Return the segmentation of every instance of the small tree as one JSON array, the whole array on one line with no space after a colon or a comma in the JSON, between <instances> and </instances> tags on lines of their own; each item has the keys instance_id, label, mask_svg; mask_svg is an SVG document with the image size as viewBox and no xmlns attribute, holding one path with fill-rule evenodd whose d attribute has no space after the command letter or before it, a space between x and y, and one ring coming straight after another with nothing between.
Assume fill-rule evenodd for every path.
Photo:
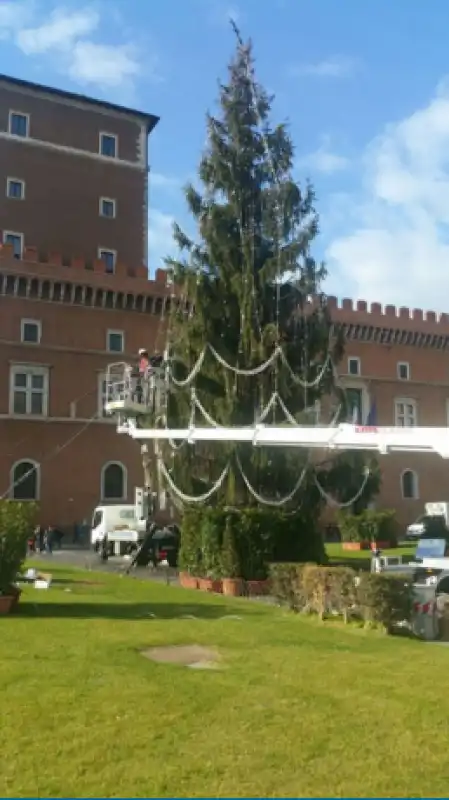
<instances>
[{"instance_id":1,"label":"small tree","mask_svg":"<svg viewBox=\"0 0 449 800\"><path fill-rule=\"evenodd\" d=\"M32 532L36 516L37 507L34 503L5 500L0 500L0 595L7 594L11 586L15 581L27 555L27 542Z\"/></svg>"}]
</instances>

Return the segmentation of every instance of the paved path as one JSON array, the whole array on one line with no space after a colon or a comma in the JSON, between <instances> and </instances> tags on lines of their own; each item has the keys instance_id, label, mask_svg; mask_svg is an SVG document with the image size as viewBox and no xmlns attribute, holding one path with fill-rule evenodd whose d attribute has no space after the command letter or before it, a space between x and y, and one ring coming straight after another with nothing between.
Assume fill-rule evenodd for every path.
<instances>
[{"instance_id":1,"label":"paved path","mask_svg":"<svg viewBox=\"0 0 449 800\"><path fill-rule=\"evenodd\" d=\"M51 572L51 563L115 574L123 574L129 565L129 559L118 557L111 557L107 562L103 562L96 553L89 549L75 546L67 546L59 550L55 550L52 555L43 554L33 555L32 558L42 564L42 568ZM165 583L168 575L171 584L178 584L177 570L161 568L155 569L147 567L137 567L131 570L130 575L140 579L147 579Z\"/></svg>"}]
</instances>

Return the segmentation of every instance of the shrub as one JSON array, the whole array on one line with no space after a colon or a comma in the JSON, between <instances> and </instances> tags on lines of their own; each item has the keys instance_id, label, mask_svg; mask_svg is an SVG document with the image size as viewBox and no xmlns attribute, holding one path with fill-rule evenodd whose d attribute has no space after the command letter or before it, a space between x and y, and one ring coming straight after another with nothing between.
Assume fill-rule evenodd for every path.
<instances>
[{"instance_id":1,"label":"shrub","mask_svg":"<svg viewBox=\"0 0 449 800\"><path fill-rule=\"evenodd\" d=\"M269 563L281 561L326 561L322 538L313 519L299 513L289 514L275 510L258 508L232 509L224 507L203 507L196 509L186 509L181 528L180 568L193 574L200 575L232 577L227 570L246 580L263 580L268 576Z\"/></svg>"},{"instance_id":2,"label":"shrub","mask_svg":"<svg viewBox=\"0 0 449 800\"><path fill-rule=\"evenodd\" d=\"M396 533L395 512L391 510L377 511L367 509L356 516L345 512L338 513L338 522L342 541L347 542L378 541L387 541L395 545L397 538Z\"/></svg>"},{"instance_id":3,"label":"shrub","mask_svg":"<svg viewBox=\"0 0 449 800\"><path fill-rule=\"evenodd\" d=\"M356 604L355 571L346 567L330 567L313 564L272 564L270 570L273 594L279 602L287 604L289 608L295 611L310 612L317 613L323 620L326 613L334 613L341 614L346 622L350 611Z\"/></svg>"},{"instance_id":4,"label":"shrub","mask_svg":"<svg viewBox=\"0 0 449 800\"><path fill-rule=\"evenodd\" d=\"M366 626L377 623L383 626L387 632L391 633L395 623L411 619L413 607L413 587L409 579L401 575L387 574L367 574L360 575L360 581L357 589L358 603L362 611Z\"/></svg>"},{"instance_id":5,"label":"shrub","mask_svg":"<svg viewBox=\"0 0 449 800\"><path fill-rule=\"evenodd\" d=\"M300 565L293 563L276 563L270 565L269 573L271 582L271 593L280 604L285 604L293 611L298 611L302 610L302 604L299 602L300 598L299 586L300 582Z\"/></svg>"},{"instance_id":6,"label":"shrub","mask_svg":"<svg viewBox=\"0 0 449 800\"><path fill-rule=\"evenodd\" d=\"M225 527L223 535L223 541L221 554L222 576L233 579L241 577L239 574L240 566L235 543L234 531L229 516L225 520Z\"/></svg>"},{"instance_id":7,"label":"shrub","mask_svg":"<svg viewBox=\"0 0 449 800\"><path fill-rule=\"evenodd\" d=\"M222 561L221 557L223 537L223 521L226 526L221 509L210 508L208 514L202 514L199 523L201 560L200 561L200 576L210 578L220 578L222 574Z\"/></svg>"},{"instance_id":8,"label":"shrub","mask_svg":"<svg viewBox=\"0 0 449 800\"><path fill-rule=\"evenodd\" d=\"M270 570L274 597L281 603L286 604L291 610L316 613L323 620L327 614L340 614L346 623L351 613L357 613L362 616L366 626L377 624L382 625L388 633L392 632L395 624L404 620L411 620L413 605L413 587L404 576L396 575L362 573L356 582L357 574L353 569L346 567L329 567L312 564L284 564L272 564Z\"/></svg>"},{"instance_id":9,"label":"shrub","mask_svg":"<svg viewBox=\"0 0 449 800\"><path fill-rule=\"evenodd\" d=\"M37 508L34 503L21 503L16 501L0 500L0 594L7 594L11 586L15 581L27 555L27 542L33 530Z\"/></svg>"},{"instance_id":10,"label":"shrub","mask_svg":"<svg viewBox=\"0 0 449 800\"><path fill-rule=\"evenodd\" d=\"M178 561L180 570L196 576L199 576L201 562L200 531L201 516L200 509L194 508L189 508L184 511L182 522L179 557Z\"/></svg>"}]
</instances>

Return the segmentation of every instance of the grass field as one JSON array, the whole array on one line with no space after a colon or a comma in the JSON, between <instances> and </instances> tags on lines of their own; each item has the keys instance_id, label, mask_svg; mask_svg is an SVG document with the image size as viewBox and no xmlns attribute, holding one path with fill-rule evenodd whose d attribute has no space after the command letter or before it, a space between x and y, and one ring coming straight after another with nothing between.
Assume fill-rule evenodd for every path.
<instances>
[{"instance_id":1,"label":"grass field","mask_svg":"<svg viewBox=\"0 0 449 800\"><path fill-rule=\"evenodd\" d=\"M337 543L331 543L326 545L326 551L332 563L348 563L356 567L369 568L371 558L371 554L369 550L356 551L344 550L341 544ZM400 546L392 549L382 550L382 554L388 556L402 556L404 560L410 560L416 551L416 544L404 544Z\"/></svg>"},{"instance_id":2,"label":"grass field","mask_svg":"<svg viewBox=\"0 0 449 800\"><path fill-rule=\"evenodd\" d=\"M18 614L0 619L0 797L299 797L447 796L447 724L449 704L446 682L449 665L449 649L350 627L293 616L273 606L242 600L233 602L177 588L104 574L53 568L55 582L48 592L27 588ZM157 664L143 658L139 651L150 646L187 643L211 646L220 651L222 662L219 671L193 670L181 666Z\"/></svg>"}]
</instances>

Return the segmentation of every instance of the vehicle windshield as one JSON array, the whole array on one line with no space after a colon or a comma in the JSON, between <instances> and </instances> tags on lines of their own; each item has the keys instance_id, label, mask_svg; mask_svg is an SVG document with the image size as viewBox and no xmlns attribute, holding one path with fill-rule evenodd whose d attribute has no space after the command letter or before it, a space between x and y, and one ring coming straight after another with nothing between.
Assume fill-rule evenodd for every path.
<instances>
[{"instance_id":1,"label":"vehicle windshield","mask_svg":"<svg viewBox=\"0 0 449 800\"><path fill-rule=\"evenodd\" d=\"M92 529L96 528L101 524L103 516L103 512L101 510L97 510L94 514L92 522Z\"/></svg>"},{"instance_id":2,"label":"vehicle windshield","mask_svg":"<svg viewBox=\"0 0 449 800\"><path fill-rule=\"evenodd\" d=\"M447 530L445 518L441 515L424 515L421 520L424 527L422 538L443 538L449 537L449 531Z\"/></svg>"}]
</instances>

